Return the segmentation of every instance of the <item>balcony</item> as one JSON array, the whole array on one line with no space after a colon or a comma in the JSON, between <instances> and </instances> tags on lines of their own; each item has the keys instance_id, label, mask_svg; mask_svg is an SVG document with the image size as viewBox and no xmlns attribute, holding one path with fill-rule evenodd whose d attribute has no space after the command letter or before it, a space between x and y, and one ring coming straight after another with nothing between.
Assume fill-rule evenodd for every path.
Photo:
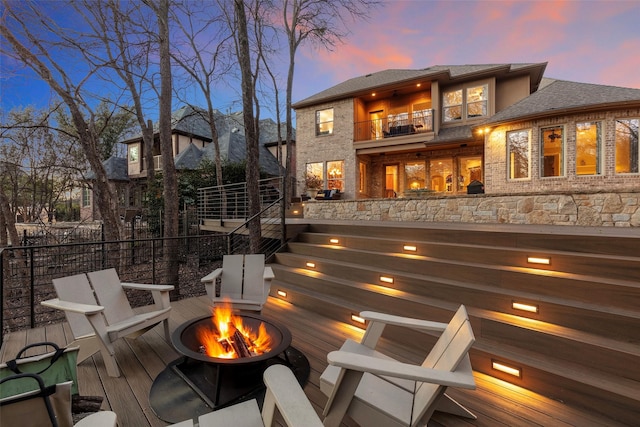
<instances>
[{"instance_id":1,"label":"balcony","mask_svg":"<svg viewBox=\"0 0 640 427\"><path fill-rule=\"evenodd\" d=\"M354 123L354 141L372 141L417 134L422 133L434 132L433 110L422 110L422 111L411 113L404 113L393 115L387 116L389 117Z\"/></svg>"}]
</instances>

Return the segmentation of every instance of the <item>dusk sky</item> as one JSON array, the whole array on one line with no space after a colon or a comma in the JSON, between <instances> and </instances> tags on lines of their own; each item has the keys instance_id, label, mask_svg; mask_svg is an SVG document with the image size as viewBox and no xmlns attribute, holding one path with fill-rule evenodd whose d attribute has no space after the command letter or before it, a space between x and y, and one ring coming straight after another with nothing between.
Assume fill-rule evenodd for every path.
<instances>
[{"instance_id":1,"label":"dusk sky","mask_svg":"<svg viewBox=\"0 0 640 427\"><path fill-rule=\"evenodd\" d=\"M386 69L418 69L436 65L548 62L545 77L589 83L640 88L640 2L636 0L622 1L494 1L487 0L463 1L393 0L370 12L370 20L353 23L347 39L331 53L303 45L297 55L293 100L298 101L350 78ZM5 113L13 107L31 105L46 106L50 99L48 86L23 71L16 75L7 75L4 64L1 69L4 75L0 78L2 106ZM228 99L216 99L216 107L223 111L239 109L239 97L231 95Z\"/></svg>"}]
</instances>

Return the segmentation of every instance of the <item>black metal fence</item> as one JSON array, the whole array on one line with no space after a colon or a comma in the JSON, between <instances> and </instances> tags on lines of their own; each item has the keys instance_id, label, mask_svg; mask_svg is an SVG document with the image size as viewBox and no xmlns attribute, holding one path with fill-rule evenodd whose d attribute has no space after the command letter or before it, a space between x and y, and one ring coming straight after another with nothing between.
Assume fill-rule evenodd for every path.
<instances>
[{"instance_id":1,"label":"black metal fence","mask_svg":"<svg viewBox=\"0 0 640 427\"><path fill-rule=\"evenodd\" d=\"M0 261L2 268L0 279L0 322L2 326L2 334L17 330L36 327L63 320L64 314L40 305L41 301L57 297L52 285L52 279L108 268L115 268L123 282L164 283L163 265L165 261L163 245L169 239L161 238L150 238L109 242L102 241L83 243L71 243L51 245L35 245L0 249ZM171 283L177 287L171 298L177 299L205 294L199 279L218 266L229 246L227 233L176 237L178 249L169 255L173 261L179 261L179 283ZM133 292L129 295L134 307L152 302L147 293Z\"/></svg>"}]
</instances>

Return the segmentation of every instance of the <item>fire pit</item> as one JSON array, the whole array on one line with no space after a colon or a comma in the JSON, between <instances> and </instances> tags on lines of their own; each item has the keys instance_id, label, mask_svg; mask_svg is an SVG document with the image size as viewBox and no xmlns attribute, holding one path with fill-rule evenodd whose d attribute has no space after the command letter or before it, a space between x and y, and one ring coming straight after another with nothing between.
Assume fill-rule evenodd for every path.
<instances>
[{"instance_id":1,"label":"fire pit","mask_svg":"<svg viewBox=\"0 0 640 427\"><path fill-rule=\"evenodd\" d=\"M265 369L272 364L284 364L290 367L302 385L306 382L309 374L308 360L291 346L291 335L286 327L256 313L216 309L213 315L190 320L179 326L172 334L172 344L182 357L173 362L155 379L150 396L151 407L158 417L168 422L176 422L253 398L262 399L264 390L262 376Z\"/></svg>"}]
</instances>

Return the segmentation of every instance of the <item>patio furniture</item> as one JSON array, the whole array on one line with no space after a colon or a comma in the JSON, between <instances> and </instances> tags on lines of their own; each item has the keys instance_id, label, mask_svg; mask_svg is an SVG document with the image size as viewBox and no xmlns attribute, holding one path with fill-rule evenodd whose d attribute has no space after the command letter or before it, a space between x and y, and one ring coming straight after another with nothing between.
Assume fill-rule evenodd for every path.
<instances>
[{"instance_id":1,"label":"patio furniture","mask_svg":"<svg viewBox=\"0 0 640 427\"><path fill-rule=\"evenodd\" d=\"M115 360L113 343L118 339L125 337L134 338L144 333L163 321L166 340L170 342L168 320L170 312L169 291L174 290L172 285L121 283L115 269L109 269L100 271L54 279L53 282L58 298L41 302L43 306L64 310L75 340L71 345L78 345L80 349L78 364L98 351L101 351L108 375L114 377L120 377L120 371ZM143 307L141 312L135 312L130 306L124 288L151 291L155 305Z\"/></svg>"},{"instance_id":2,"label":"patio furniture","mask_svg":"<svg viewBox=\"0 0 640 427\"><path fill-rule=\"evenodd\" d=\"M72 381L45 387L44 382L40 376L32 373L22 373L0 379L1 388L11 387L10 383L16 381L33 381L33 390L0 399L0 426L29 426L40 427L44 426L69 427L73 425L71 409L71 399ZM102 411L89 415L74 425L78 427L116 427L116 414L109 411Z\"/></svg>"},{"instance_id":3,"label":"patio furniture","mask_svg":"<svg viewBox=\"0 0 640 427\"><path fill-rule=\"evenodd\" d=\"M207 294L212 300L214 307L218 305L230 304L234 309L260 311L266 302L270 289L271 281L274 277L271 267L265 267L265 254L253 254L251 255L225 255L222 260L224 265L201 279L205 286ZM218 293L216 289L217 279L220 279L220 288Z\"/></svg>"},{"instance_id":4,"label":"patio furniture","mask_svg":"<svg viewBox=\"0 0 640 427\"><path fill-rule=\"evenodd\" d=\"M241 427L253 427L264 426L269 427L274 425L274 417L277 408L287 426L292 427L322 427L322 422L308 400L292 371L284 365L276 364L266 369L263 376L266 387L266 393L262 409L259 408L257 401L253 399L230 406L199 416L198 421L200 427L228 426ZM190 427L194 425L192 420L187 420L172 426L176 427Z\"/></svg>"},{"instance_id":5,"label":"patio furniture","mask_svg":"<svg viewBox=\"0 0 640 427\"><path fill-rule=\"evenodd\" d=\"M320 377L320 388L329 398L324 410L325 426L338 426L346 413L361 425L392 426L407 426L426 425L435 409L475 419L474 415L444 393L448 386L475 389L475 383L469 359L468 352L475 340L464 305L459 307L449 324L422 320L364 311L359 315L370 322L360 343L348 339L340 350L328 354L329 365ZM402 363L376 350L376 345L386 325L408 327L416 330L441 332L440 337L421 365Z\"/></svg>"}]
</instances>

